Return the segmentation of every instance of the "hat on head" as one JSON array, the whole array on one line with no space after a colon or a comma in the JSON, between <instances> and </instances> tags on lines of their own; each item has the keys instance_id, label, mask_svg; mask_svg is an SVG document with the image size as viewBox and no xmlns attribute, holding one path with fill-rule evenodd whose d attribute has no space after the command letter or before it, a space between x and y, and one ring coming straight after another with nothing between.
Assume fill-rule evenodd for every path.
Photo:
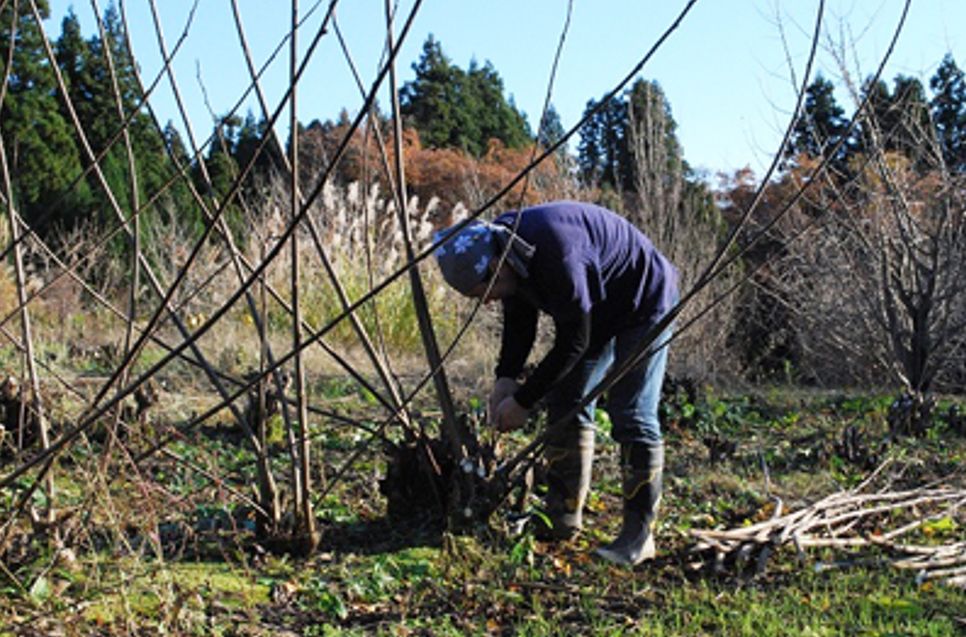
<instances>
[{"instance_id":1,"label":"hat on head","mask_svg":"<svg viewBox=\"0 0 966 637\"><path fill-rule=\"evenodd\" d=\"M452 228L434 233L434 243L449 237L448 241L437 249L434 254L444 278L448 284L462 294L467 295L475 287L487 279L490 261L499 257L509 242L510 248L506 260L521 277L528 276L527 264L534 251L532 246L515 235L507 226L477 220L473 220L451 237Z\"/></svg>"}]
</instances>

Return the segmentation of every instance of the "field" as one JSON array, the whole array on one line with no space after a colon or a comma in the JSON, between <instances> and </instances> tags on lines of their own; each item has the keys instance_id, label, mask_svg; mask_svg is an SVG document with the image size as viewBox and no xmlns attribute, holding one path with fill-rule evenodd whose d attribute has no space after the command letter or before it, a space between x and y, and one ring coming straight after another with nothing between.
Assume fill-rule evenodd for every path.
<instances>
[{"instance_id":1,"label":"field","mask_svg":"<svg viewBox=\"0 0 966 637\"><path fill-rule=\"evenodd\" d=\"M692 396L680 391L666 395L665 414L669 458L656 561L633 569L616 568L593 559L592 548L617 530L620 492L606 412L598 412L601 432L586 531L574 541L557 545L537 542L528 531L517 534L504 505L487 522L456 534L440 528L438 511L390 520L378 483L385 474L385 454L356 428L323 418L313 431L313 453L321 459L315 503L322 543L304 557L257 542L251 508L237 494L253 494L252 455L236 430L216 418L182 437L132 471L121 457L107 479L91 478L86 469L108 443L93 436L64 457L55 478L60 513L74 516L58 523L59 533L45 532L43 520L14 529L5 542L0 635L621 635L957 635L966 628L966 597L961 586L922 576L921 570L896 568L902 555L883 546L796 549L793 544L775 545L769 559L729 555L716 566L708 553L695 552L697 529L741 529L775 516L776 497L788 512L856 487L876 469L870 489L881 493L935 487L958 490L957 500L898 508L863 520L848 536L869 537L924 519L898 538L904 545L963 545L966 432L952 401L939 401L931 427L921 436L889 436L892 398L805 393L784 388L751 394L720 395L705 387ZM375 424L380 418L371 398L337 376L314 378L312 387L336 412ZM185 417L195 396L169 394L147 413L142 430L129 432L125 445L131 451ZM503 439L506 452L527 442L530 430ZM462 407L471 413L480 400L463 391ZM431 429L438 417L428 404L420 416ZM340 477L335 470L360 449L364 450ZM272 456L282 458L281 439ZM540 506L535 495L526 506Z\"/></svg>"},{"instance_id":2,"label":"field","mask_svg":"<svg viewBox=\"0 0 966 637\"><path fill-rule=\"evenodd\" d=\"M350 187L327 191L329 203L312 213L326 232L332 277L320 265L306 232L298 235L300 345L293 348L292 264L278 259L241 287L233 258L255 263L280 247L269 217L258 217L242 256L203 243L193 271L182 264L194 244L174 226L162 229L145 262L157 263L166 286L183 274L169 314L146 292L125 312L130 279L120 267L87 272L111 298L59 267L26 277L0 270L0 310L16 317L19 288L40 290L31 304L32 358L10 346L0 350L6 432L0 453L0 636L67 635L958 635L966 628L966 596L963 591L966 428L963 397L815 390L788 361L765 383L732 382L728 390L689 379L684 369L725 372L732 309L693 322L701 297L683 313L662 408L668 454L656 561L633 569L614 568L593 558L593 549L618 531L621 494L606 404L598 413L598 456L584 533L569 543L542 544L519 522L521 513L540 516L540 482L526 494L515 479L507 497L462 518L462 459L445 444L446 408L428 377L417 308L405 270L409 261L388 204ZM426 302L441 344L457 343L445 362L456 416L477 447L458 451L475 462L484 485L535 438L546 423L535 417L527 430L498 438L481 421L497 344L498 307L477 312L444 285L436 267L422 263ZM52 445L64 444L49 466L38 427L26 427L23 441L15 425L29 387L24 360L34 360ZM432 201L412 216L420 246L430 241ZM416 461L402 480L390 471L404 456ZM304 380L299 388L292 357L299 350ZM355 299L355 322L347 319L348 299Z\"/></svg>"},{"instance_id":3,"label":"field","mask_svg":"<svg viewBox=\"0 0 966 637\"><path fill-rule=\"evenodd\" d=\"M563 123L552 102L573 2L569 5L541 108L526 117L490 60L461 69L429 32L418 60L403 59L421 1L386 9L386 35L349 43L336 23L335 1L293 11L267 60L248 45L238 8L192 27L195 10L166 3L182 34L168 51L155 3L150 3L161 70L134 53L122 7L90 5L99 33L87 33L71 8L56 39L48 32L49 2L0 2L2 140L0 149L0 636L587 635L958 635L966 633L966 192L966 77L948 53L929 79L885 74L911 3L907 1L881 60L862 59L852 35L874 31L820 5L807 55L775 6L774 23L796 99L773 102L776 118L752 116L786 131L764 173L756 174L748 157L718 175L685 157L668 97L645 65L681 28L696 1L685 2L654 42L599 71L607 92L580 96L581 117ZM605 393L597 410L598 450L584 531L565 543L539 542L526 522L544 516L541 448L548 425L537 409L523 430L500 436L485 425L484 407L500 347L501 315L450 290L436 263L447 240L461 254L455 225L562 198L603 204L642 230L679 273L679 299L654 334L675 323L662 411L667 453L656 560L628 570L593 557L620 526L622 493ZM548 275L543 309L555 308L554 257L571 249L577 295L608 302L619 308L636 270L649 299L658 278L637 249L624 251L591 229L592 240L555 243L515 272L524 298ZM334 93L327 72L345 65L361 91L336 114L315 113L306 87ZM209 102L199 60L177 52L190 33L215 54L204 66L237 83L230 103ZM192 126L175 76L176 59L190 62L211 121ZM531 364L549 347L551 318L543 315ZM369 74L353 60L363 43L381 58ZM238 43L221 42L210 27L234 22ZM231 48L245 60L248 74L224 71ZM519 41L532 68L539 46L529 37ZM492 263L482 251L472 263L479 275ZM416 77L398 84L395 70L408 66ZM851 95L851 110L836 105L834 93ZM555 312L559 336L570 312Z\"/></svg>"}]
</instances>

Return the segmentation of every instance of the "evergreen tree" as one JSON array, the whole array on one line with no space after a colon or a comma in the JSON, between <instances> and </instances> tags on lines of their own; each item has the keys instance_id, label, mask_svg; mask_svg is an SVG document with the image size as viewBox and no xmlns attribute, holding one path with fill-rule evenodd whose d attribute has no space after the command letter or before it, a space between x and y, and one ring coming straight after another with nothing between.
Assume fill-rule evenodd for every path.
<instances>
[{"instance_id":1,"label":"evergreen tree","mask_svg":"<svg viewBox=\"0 0 966 637\"><path fill-rule=\"evenodd\" d=\"M159 212L166 217L166 223L175 222L174 215L177 215L177 222L192 229L198 236L204 229L204 221L201 209L197 206L189 187L189 182L182 176L168 190L165 200L166 206L162 206ZM162 131L162 139L166 148L165 163L170 165L172 171L177 171L179 166L187 172L188 179L193 179L192 169L193 165L192 159L180 134L173 122L169 120Z\"/></svg>"},{"instance_id":2,"label":"evergreen tree","mask_svg":"<svg viewBox=\"0 0 966 637\"><path fill-rule=\"evenodd\" d=\"M657 82L639 79L621 96L614 96L604 107L597 111L581 129L578 147L578 165L580 174L585 183L610 188L617 192L635 192L639 189L641 178L639 171L645 168L642 159L661 156L660 165L649 162L645 169L656 173L681 172L683 167L682 151L676 136L677 125L671 114L670 105ZM585 115L597 107L598 102L591 100L585 109Z\"/></svg>"},{"instance_id":3,"label":"evergreen tree","mask_svg":"<svg viewBox=\"0 0 966 637\"><path fill-rule=\"evenodd\" d=\"M588 120L580 130L581 139L578 148L578 164L581 177L586 184L605 186L619 192L626 186L630 160L626 136L627 122L627 105L623 98L614 96ZM598 102L591 100L585 109L585 115L598 107Z\"/></svg>"},{"instance_id":4,"label":"evergreen tree","mask_svg":"<svg viewBox=\"0 0 966 637\"><path fill-rule=\"evenodd\" d=\"M544 149L548 149L562 139L566 132L563 127L558 113L551 102L544 114L537 135L537 143ZM554 151L554 159L560 172L564 174L571 174L575 162L568 151L568 144L564 143Z\"/></svg>"},{"instance_id":5,"label":"evergreen tree","mask_svg":"<svg viewBox=\"0 0 966 637\"><path fill-rule=\"evenodd\" d=\"M802 112L795 123L790 141L785 154L789 159L802 154L814 158L823 158L829 156L847 133L848 122L843 109L839 106L834 95L834 85L819 74L807 88ZM846 164L851 150L850 143L842 145L831 159L833 170L841 175L847 173Z\"/></svg>"},{"instance_id":6,"label":"evergreen tree","mask_svg":"<svg viewBox=\"0 0 966 637\"><path fill-rule=\"evenodd\" d=\"M244 124L242 119L236 115L220 118L212 134L214 140L210 146L208 156L203 160L210 182L210 188L201 173L200 166L195 175L198 191L208 195L218 202L219 206L227 206L223 215L235 237L239 239L244 237L246 228L241 208L238 204L239 196L237 192L232 196L232 200L226 203L226 199L232 192L232 188L242 169L236 160L239 144L239 136Z\"/></svg>"},{"instance_id":7,"label":"evergreen tree","mask_svg":"<svg viewBox=\"0 0 966 637\"><path fill-rule=\"evenodd\" d=\"M553 104L551 103L544 114L537 135L537 142L542 148L546 149L554 145L564 136L565 132L560 117ZM565 144L558 150L563 151L567 150Z\"/></svg>"},{"instance_id":8,"label":"evergreen tree","mask_svg":"<svg viewBox=\"0 0 966 637\"><path fill-rule=\"evenodd\" d=\"M151 117L144 111L135 63L126 44L127 36L118 11L113 0L106 9L102 19L105 36L104 43L95 38L91 42L91 48L98 56L94 68L100 71L98 79L98 88L107 99L101 106L107 124L102 130L104 137L101 143L106 144L116 137L121 125L128 119L128 132L135 157L140 194L139 201L143 204L163 187L175 170L164 149L164 137L162 131L157 130ZM126 152L121 143L115 140L111 153L118 155ZM109 52L114 72L112 79L107 66L107 52ZM121 120L117 106L118 97L126 120Z\"/></svg>"},{"instance_id":9,"label":"evergreen tree","mask_svg":"<svg viewBox=\"0 0 966 637\"><path fill-rule=\"evenodd\" d=\"M213 141L209 148L208 156L205 161L208 174L213 190L211 194L219 199L227 195L234 180L239 172L239 166L235 158L235 152L238 132L242 125L242 120L237 116L231 116L220 120L213 131ZM199 171L198 178L198 187L200 192L208 192L208 187Z\"/></svg>"},{"instance_id":10,"label":"evergreen tree","mask_svg":"<svg viewBox=\"0 0 966 637\"><path fill-rule=\"evenodd\" d=\"M707 189L691 173L684 159L669 101L657 82L639 79L622 95L612 97L599 109L598 102L589 101L584 113L594 113L581 128L577 162L579 175L586 185L601 188L600 202L621 212L639 227L646 228L665 244L671 244L675 226L668 219L691 216L698 202L707 199L694 193L706 193ZM668 237L658 237L663 231Z\"/></svg>"},{"instance_id":11,"label":"evergreen tree","mask_svg":"<svg viewBox=\"0 0 966 637\"><path fill-rule=\"evenodd\" d=\"M894 80L894 91L890 91L887 84L881 80L875 83L867 82L863 92L868 96L870 115L862 122L857 151L866 152L874 148L902 153L917 164L921 163L923 150L929 146L931 131L928 106L922 84L918 79L899 75Z\"/></svg>"},{"instance_id":12,"label":"evergreen tree","mask_svg":"<svg viewBox=\"0 0 966 637\"><path fill-rule=\"evenodd\" d=\"M242 169L250 163L267 131L266 120L256 120L253 113L249 110L237 131L232 154L237 165ZM273 141L269 141L262 149L255 163L252 174L264 174L273 168L274 163L272 157L277 150Z\"/></svg>"},{"instance_id":13,"label":"evergreen tree","mask_svg":"<svg viewBox=\"0 0 966 637\"><path fill-rule=\"evenodd\" d=\"M20 3L17 16L13 15L14 3L6 2L0 6L0 72L8 77L7 93L0 110L0 128L13 183L13 197L26 221L42 234L57 225L72 224L88 210L90 194L84 183L71 185L81 171L81 165L71 126L62 116L54 77L43 46L43 32L28 3ZM38 0L37 7L42 19L50 16L47 0ZM8 49L13 21L17 21L12 53Z\"/></svg>"},{"instance_id":14,"label":"evergreen tree","mask_svg":"<svg viewBox=\"0 0 966 637\"><path fill-rule=\"evenodd\" d=\"M110 50L122 103L126 113L132 112L140 105L141 97L139 85L134 67L135 63L127 46L127 35L124 29L124 24L113 0L107 5L102 21L107 41L101 44ZM148 125L148 120L142 117L138 123L139 127Z\"/></svg>"},{"instance_id":15,"label":"evergreen tree","mask_svg":"<svg viewBox=\"0 0 966 637\"><path fill-rule=\"evenodd\" d=\"M519 148L531 141L531 133L524 117L504 95L503 81L489 61L481 67L473 60L467 72L452 64L443 52L440 43L430 35L424 44L421 58L412 66L417 77L403 86L400 91L401 111L409 124L418 130L423 145L433 148L459 148L479 158L486 153L490 139L497 139L509 148Z\"/></svg>"},{"instance_id":16,"label":"evergreen tree","mask_svg":"<svg viewBox=\"0 0 966 637\"><path fill-rule=\"evenodd\" d=\"M110 134L120 125L110 82L110 75L103 53L100 39L96 36L86 41L82 36L79 20L70 10L61 23L61 34L55 46L58 65L65 80L68 98L86 138L96 155L106 147ZM129 170L123 143L117 143L113 150L101 159L100 167L117 201L123 206L131 207ZM94 207L101 217L95 221L105 224L117 223L102 186L94 173L90 171L87 180L94 202ZM71 135L78 136L71 119L70 109L59 92L57 96L63 118L70 123ZM86 167L91 164L78 139L77 143L82 164Z\"/></svg>"},{"instance_id":17,"label":"evergreen tree","mask_svg":"<svg viewBox=\"0 0 966 637\"><path fill-rule=\"evenodd\" d=\"M958 68L951 54L947 54L930 80L930 87L933 92L933 98L930 103L932 117L945 162L950 169L959 173L966 171L966 78L963 71Z\"/></svg>"},{"instance_id":18,"label":"evergreen tree","mask_svg":"<svg viewBox=\"0 0 966 637\"><path fill-rule=\"evenodd\" d=\"M101 156L100 167L113 197L129 216L133 211L135 202L142 207L168 181L173 169L164 152L163 137L155 128L149 116L141 110L136 70L125 43L126 36L117 10L112 1L102 18L103 40L99 31L86 41L82 38L78 18L70 11L63 21L61 34L56 44L56 57L67 85L68 96L93 153ZM117 218L108 201L108 196L96 175L90 173L88 183L101 218L97 220L107 225L117 224ZM137 199L132 192L131 163L121 130L125 124L133 156L138 190ZM69 116L68 107L61 99L61 111L66 120ZM91 159L82 153L82 162L86 166ZM150 214L142 213L142 219L150 218Z\"/></svg>"},{"instance_id":19,"label":"evergreen tree","mask_svg":"<svg viewBox=\"0 0 966 637\"><path fill-rule=\"evenodd\" d=\"M80 22L71 8L61 23L61 34L55 45L55 55L68 89L68 94L82 124L90 124L95 118L93 103L96 97L96 91L91 74L94 63L89 44L82 36Z\"/></svg>"},{"instance_id":20,"label":"evergreen tree","mask_svg":"<svg viewBox=\"0 0 966 637\"><path fill-rule=\"evenodd\" d=\"M600 166L603 160L604 151L599 126L599 120L596 115L588 119L579 130L578 155L577 161L580 178L586 184L596 184L600 175ZM584 118L596 107L596 100L589 100L584 110Z\"/></svg>"},{"instance_id":21,"label":"evergreen tree","mask_svg":"<svg viewBox=\"0 0 966 637\"><path fill-rule=\"evenodd\" d=\"M443 53L440 43L431 34L424 44L421 58L412 66L417 78L405 84L400 91L401 111L419 132L422 143L428 147L446 147L452 145L451 136L458 127L456 111L459 99L457 92L461 82L462 71L451 64L449 59Z\"/></svg>"},{"instance_id":22,"label":"evergreen tree","mask_svg":"<svg viewBox=\"0 0 966 637\"><path fill-rule=\"evenodd\" d=\"M470 153L479 157L486 151L489 140L498 139L508 148L520 148L530 142L532 136L524 116L516 108L511 97L508 101L504 96L504 86L501 78L488 60L481 68L472 60L469 69L465 76L464 87L461 93L465 98L462 102L462 109L466 114L466 118L474 122L477 132L473 139L468 139Z\"/></svg>"},{"instance_id":23,"label":"evergreen tree","mask_svg":"<svg viewBox=\"0 0 966 637\"><path fill-rule=\"evenodd\" d=\"M894 113L892 127L888 135L888 144L891 149L902 153L908 157L917 165L921 166L928 161L925 157L933 146L930 142L934 141L933 132L928 103L923 85L919 79L900 75L894 79L891 110Z\"/></svg>"},{"instance_id":24,"label":"evergreen tree","mask_svg":"<svg viewBox=\"0 0 966 637\"><path fill-rule=\"evenodd\" d=\"M183 140L179 132L172 121L170 119L164 127L163 136L164 142L170 150L171 154L181 166L190 167L191 163L191 158L187 150Z\"/></svg>"}]
</instances>

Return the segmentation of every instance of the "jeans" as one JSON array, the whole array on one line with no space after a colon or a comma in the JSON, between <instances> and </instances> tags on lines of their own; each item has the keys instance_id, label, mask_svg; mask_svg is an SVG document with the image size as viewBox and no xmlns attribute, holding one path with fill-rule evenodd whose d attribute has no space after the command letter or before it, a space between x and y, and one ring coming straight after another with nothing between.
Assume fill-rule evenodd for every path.
<instances>
[{"instance_id":1,"label":"jeans","mask_svg":"<svg viewBox=\"0 0 966 637\"><path fill-rule=\"evenodd\" d=\"M661 445L662 437L658 409L672 331L672 326L668 326L650 346L649 354L608 390L607 410L612 422L612 437L620 444L641 443L651 446ZM551 392L548 398L548 417L553 429L548 432L550 441L559 437L566 438L569 430L594 428L596 400L586 404L570 422L557 422L580 404L583 399L604 377L611 364L619 365L630 357L651 326L636 326L622 331L599 348L585 355Z\"/></svg>"}]
</instances>

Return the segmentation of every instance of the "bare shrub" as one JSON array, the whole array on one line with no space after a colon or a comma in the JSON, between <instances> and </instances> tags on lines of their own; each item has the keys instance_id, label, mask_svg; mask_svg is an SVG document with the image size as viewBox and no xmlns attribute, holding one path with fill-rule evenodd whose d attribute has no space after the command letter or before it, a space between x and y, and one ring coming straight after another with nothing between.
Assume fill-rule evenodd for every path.
<instances>
[{"instance_id":1,"label":"bare shrub","mask_svg":"<svg viewBox=\"0 0 966 637\"><path fill-rule=\"evenodd\" d=\"M891 153L872 159L859 174L855 199L836 207L821 229L810 233L806 241L797 242L782 263L782 285L795 307L805 364L817 376L833 383L882 385L882 381L919 392L931 389L936 382L948 385L962 368L964 357L961 335L966 327L966 306L963 301L966 272L966 225L963 219L962 185L956 186L958 180L937 170L923 173L913 170L907 157Z\"/></svg>"},{"instance_id":2,"label":"bare shrub","mask_svg":"<svg viewBox=\"0 0 966 637\"><path fill-rule=\"evenodd\" d=\"M914 393L961 386L966 360L962 336L966 328L966 224L963 176L945 163L935 125L917 80L899 77L892 97L881 83L856 87L846 66L845 46L832 42L843 80L858 108L866 96L870 99L862 111L847 166L834 171L816 171L819 160L802 156L785 178L790 186L807 178L813 183L807 199L784 219L777 238L783 246L773 279L778 295L789 304L804 370L822 383L889 385ZM805 236L791 243L789 239L803 232Z\"/></svg>"}]
</instances>

